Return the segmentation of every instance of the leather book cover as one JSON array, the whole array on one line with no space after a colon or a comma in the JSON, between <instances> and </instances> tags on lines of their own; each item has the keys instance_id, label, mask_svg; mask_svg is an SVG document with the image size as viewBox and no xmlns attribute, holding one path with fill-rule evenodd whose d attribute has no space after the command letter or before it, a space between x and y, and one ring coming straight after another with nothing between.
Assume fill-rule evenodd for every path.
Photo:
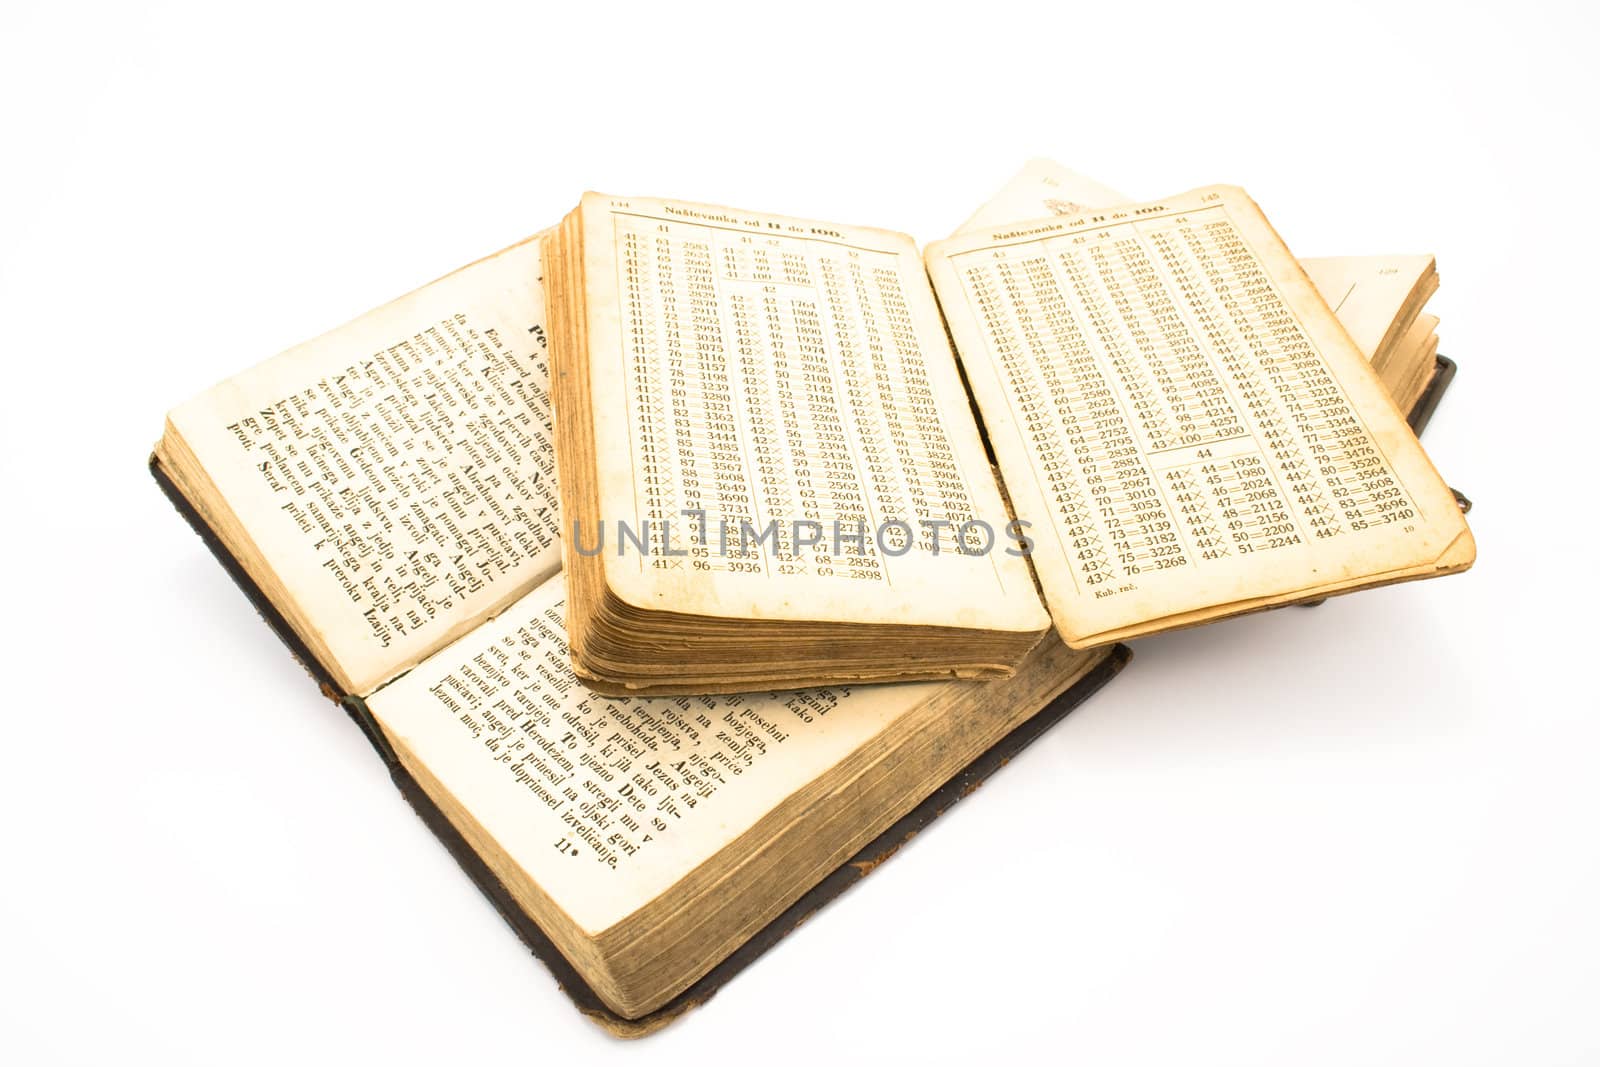
<instances>
[{"instance_id":1,"label":"leather book cover","mask_svg":"<svg viewBox=\"0 0 1600 1067\"><path fill-rule=\"evenodd\" d=\"M1407 420L1414 433L1420 436L1436 410L1446 390L1456 374L1457 367L1454 361L1439 354L1436 358L1436 366L1428 384L1408 414Z\"/></svg>"}]
</instances>

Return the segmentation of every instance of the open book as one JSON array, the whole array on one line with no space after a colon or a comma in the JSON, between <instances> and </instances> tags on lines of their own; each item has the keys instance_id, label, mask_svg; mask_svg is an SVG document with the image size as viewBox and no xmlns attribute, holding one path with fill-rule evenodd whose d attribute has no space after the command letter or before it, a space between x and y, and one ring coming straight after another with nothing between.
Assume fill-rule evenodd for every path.
<instances>
[{"instance_id":1,"label":"open book","mask_svg":"<svg viewBox=\"0 0 1600 1067\"><path fill-rule=\"evenodd\" d=\"M578 675L602 689L652 691L1004 674L1033 643L1044 625L1028 563L1062 639L1078 648L1470 566L1475 548L1461 513L1371 367L1254 203L1240 189L1216 186L1154 202L978 230L930 246L924 261L906 235L681 202L589 194L545 243L572 649Z\"/></svg>"},{"instance_id":2,"label":"open book","mask_svg":"<svg viewBox=\"0 0 1600 1067\"><path fill-rule=\"evenodd\" d=\"M1009 678L666 698L612 698L586 687L572 672L565 622L569 592L561 572L540 245L531 239L488 257L224 382L171 412L151 465L164 487L312 672L368 729L404 793L585 1010L617 1033L643 1034L710 993L720 981L968 790L984 772L1112 674L1126 656L1107 648L1075 653L1050 634L1035 643Z\"/></svg>"}]
</instances>

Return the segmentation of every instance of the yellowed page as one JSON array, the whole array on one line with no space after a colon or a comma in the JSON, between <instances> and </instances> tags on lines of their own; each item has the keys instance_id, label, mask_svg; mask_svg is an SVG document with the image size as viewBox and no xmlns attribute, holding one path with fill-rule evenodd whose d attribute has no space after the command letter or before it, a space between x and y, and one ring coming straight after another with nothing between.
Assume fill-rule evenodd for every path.
<instances>
[{"instance_id":1,"label":"yellowed page","mask_svg":"<svg viewBox=\"0 0 1600 1067\"><path fill-rule=\"evenodd\" d=\"M1369 361L1375 358L1382 342L1404 313L1407 322L1398 324L1402 334L1426 298L1410 309L1405 306L1424 275L1433 273L1434 258L1426 254L1301 258L1300 263L1333 312ZM955 235L1007 226L1042 217L1072 214L1085 210L1123 206L1133 202L1129 197L1052 161L1038 158L1026 164L1004 187L957 230ZM1427 292L1437 288L1436 280Z\"/></svg>"},{"instance_id":2,"label":"yellowed page","mask_svg":"<svg viewBox=\"0 0 1600 1067\"><path fill-rule=\"evenodd\" d=\"M1386 386L1395 397L1402 410L1409 410L1427 389L1437 363L1439 340L1436 331L1440 321L1436 315L1419 314L1406 332L1392 348L1393 353L1379 373Z\"/></svg>"},{"instance_id":3,"label":"yellowed page","mask_svg":"<svg viewBox=\"0 0 1600 1067\"><path fill-rule=\"evenodd\" d=\"M1395 356L1391 362L1402 366L1413 367L1423 364L1431 364L1431 357L1436 355L1439 343L1436 334L1441 319L1431 314L1419 314L1396 347Z\"/></svg>"},{"instance_id":4,"label":"yellowed page","mask_svg":"<svg viewBox=\"0 0 1600 1067\"><path fill-rule=\"evenodd\" d=\"M355 692L365 692L457 636L478 618L530 588L559 567L557 498L552 457L544 314L537 239L482 260L230 379L173 411L169 418L305 617L316 627Z\"/></svg>"},{"instance_id":5,"label":"yellowed page","mask_svg":"<svg viewBox=\"0 0 1600 1067\"><path fill-rule=\"evenodd\" d=\"M1432 255L1384 255L1380 256L1304 257L1299 262L1361 351L1371 362L1393 354L1384 350L1386 340L1392 347L1414 323L1418 312L1438 286Z\"/></svg>"},{"instance_id":6,"label":"yellowed page","mask_svg":"<svg viewBox=\"0 0 1600 1067\"><path fill-rule=\"evenodd\" d=\"M593 934L605 930L664 891L746 830L784 798L810 783L905 713L952 683L911 683L718 696L663 698L607 697L585 690L573 675L565 642L565 585L558 574L496 618L382 690L367 702L383 728L413 752L501 847L578 925Z\"/></svg>"},{"instance_id":7,"label":"yellowed page","mask_svg":"<svg viewBox=\"0 0 1600 1067\"><path fill-rule=\"evenodd\" d=\"M598 531L581 531L579 545L601 545L610 590L635 606L725 617L936 625L1032 632L1048 626L1021 556L1005 550L1008 516L992 476L916 246L906 235L676 202L588 194L582 205L590 372L602 519L650 529L650 551L614 551Z\"/></svg>"},{"instance_id":8,"label":"yellowed page","mask_svg":"<svg viewBox=\"0 0 1600 1067\"><path fill-rule=\"evenodd\" d=\"M1035 222L953 238L927 249L929 266L1018 516L1032 522L1037 544L1033 558L1055 622L1070 645L1093 644L1097 636L1158 618L1313 589L1433 564L1467 529L1451 496L1366 362L1249 197L1237 188L1216 186L1155 202Z\"/></svg>"}]
</instances>

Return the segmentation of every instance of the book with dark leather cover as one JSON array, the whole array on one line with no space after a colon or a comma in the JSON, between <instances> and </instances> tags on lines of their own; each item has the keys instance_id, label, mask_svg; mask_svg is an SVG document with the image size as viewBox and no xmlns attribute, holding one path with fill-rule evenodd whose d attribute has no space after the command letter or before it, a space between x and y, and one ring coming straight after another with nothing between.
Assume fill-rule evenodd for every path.
<instances>
[{"instance_id":1,"label":"book with dark leather cover","mask_svg":"<svg viewBox=\"0 0 1600 1067\"><path fill-rule=\"evenodd\" d=\"M1446 390L1455 377L1457 366L1454 361L1442 355L1437 355L1434 371L1427 385L1406 417L1414 433L1420 436L1435 412Z\"/></svg>"}]
</instances>

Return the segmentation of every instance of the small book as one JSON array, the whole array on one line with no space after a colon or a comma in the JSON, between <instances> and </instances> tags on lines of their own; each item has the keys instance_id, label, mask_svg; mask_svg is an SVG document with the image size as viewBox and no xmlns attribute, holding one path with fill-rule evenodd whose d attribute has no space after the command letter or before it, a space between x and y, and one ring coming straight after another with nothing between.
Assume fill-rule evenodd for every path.
<instances>
[{"instance_id":1,"label":"small book","mask_svg":"<svg viewBox=\"0 0 1600 1067\"><path fill-rule=\"evenodd\" d=\"M1158 201L978 229L932 245L923 257L905 234L674 201L589 194L544 242L572 654L577 674L593 687L616 692L716 691L767 685L1004 676L1052 623L1068 646L1083 649L1265 608L1466 569L1476 552L1464 518L1372 367L1257 207L1241 189L1216 185Z\"/></svg>"}]
</instances>

